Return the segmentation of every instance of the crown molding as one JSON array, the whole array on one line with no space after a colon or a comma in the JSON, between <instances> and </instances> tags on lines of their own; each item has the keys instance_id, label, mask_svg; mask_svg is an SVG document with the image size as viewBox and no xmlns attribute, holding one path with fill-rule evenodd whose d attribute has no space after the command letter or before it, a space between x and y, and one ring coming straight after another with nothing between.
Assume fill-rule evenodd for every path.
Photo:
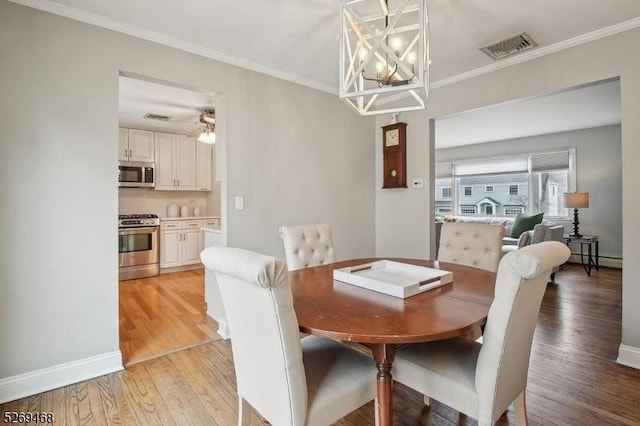
<instances>
[{"instance_id":1,"label":"crown molding","mask_svg":"<svg viewBox=\"0 0 640 426\"><path fill-rule=\"evenodd\" d=\"M29 7L121 33L205 57L294 83L332 94L338 95L337 88L329 86L285 72L258 64L189 42L168 36L133 25L127 24L105 17L47 0L8 0L14 3Z\"/></svg>"},{"instance_id":2,"label":"crown molding","mask_svg":"<svg viewBox=\"0 0 640 426\"><path fill-rule=\"evenodd\" d=\"M502 69L534 59L551 54L610 36L626 31L640 27L640 17L607 27L566 40L547 46L538 48L500 61L496 63L430 83L430 88L435 89L447 86L485 74Z\"/></svg>"},{"instance_id":3,"label":"crown molding","mask_svg":"<svg viewBox=\"0 0 640 426\"><path fill-rule=\"evenodd\" d=\"M325 85L320 83L236 57L192 43L141 28L98 15L60 4L54 1L44 0L8 0L14 3L51 13L146 40L240 67L332 94L338 95L337 88ZM500 61L496 63L475 69L430 83L430 89L435 89L447 86L531 60L613 35L640 27L640 16L633 19L572 38L547 46L538 48Z\"/></svg>"}]
</instances>

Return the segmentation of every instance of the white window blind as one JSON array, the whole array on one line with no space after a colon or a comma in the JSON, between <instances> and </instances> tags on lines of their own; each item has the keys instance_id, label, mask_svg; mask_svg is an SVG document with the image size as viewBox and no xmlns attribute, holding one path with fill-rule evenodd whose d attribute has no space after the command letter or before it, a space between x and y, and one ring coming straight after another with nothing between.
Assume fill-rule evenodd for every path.
<instances>
[{"instance_id":1,"label":"white window blind","mask_svg":"<svg viewBox=\"0 0 640 426\"><path fill-rule=\"evenodd\" d=\"M570 165L570 150L565 151L549 152L543 153L531 154L531 170L534 172L556 170L562 170L569 169Z\"/></svg>"},{"instance_id":2,"label":"white window blind","mask_svg":"<svg viewBox=\"0 0 640 426\"><path fill-rule=\"evenodd\" d=\"M528 172L528 156L513 156L511 157L498 158L473 161L466 161L453 164L453 169L455 176L466 176L491 174Z\"/></svg>"}]
</instances>

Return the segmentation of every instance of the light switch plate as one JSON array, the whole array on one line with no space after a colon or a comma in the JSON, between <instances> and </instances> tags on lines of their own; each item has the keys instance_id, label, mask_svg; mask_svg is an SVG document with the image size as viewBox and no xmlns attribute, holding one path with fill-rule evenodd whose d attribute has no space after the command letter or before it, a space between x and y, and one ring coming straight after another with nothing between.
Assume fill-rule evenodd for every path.
<instances>
[{"instance_id":1,"label":"light switch plate","mask_svg":"<svg viewBox=\"0 0 640 426\"><path fill-rule=\"evenodd\" d=\"M244 208L244 201L243 196L236 196L235 199L235 209L238 210L243 210Z\"/></svg>"}]
</instances>

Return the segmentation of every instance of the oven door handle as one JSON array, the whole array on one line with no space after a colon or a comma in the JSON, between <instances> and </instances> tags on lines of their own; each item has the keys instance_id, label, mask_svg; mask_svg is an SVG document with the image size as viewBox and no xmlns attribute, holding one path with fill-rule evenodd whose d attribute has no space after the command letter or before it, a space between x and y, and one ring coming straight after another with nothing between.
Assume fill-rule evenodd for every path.
<instances>
[{"instance_id":1,"label":"oven door handle","mask_svg":"<svg viewBox=\"0 0 640 426\"><path fill-rule=\"evenodd\" d=\"M152 227L139 227L127 228L119 229L118 234L118 235L123 236L123 235L140 234L148 233L153 232L157 232L158 228L159 227L156 226Z\"/></svg>"}]
</instances>

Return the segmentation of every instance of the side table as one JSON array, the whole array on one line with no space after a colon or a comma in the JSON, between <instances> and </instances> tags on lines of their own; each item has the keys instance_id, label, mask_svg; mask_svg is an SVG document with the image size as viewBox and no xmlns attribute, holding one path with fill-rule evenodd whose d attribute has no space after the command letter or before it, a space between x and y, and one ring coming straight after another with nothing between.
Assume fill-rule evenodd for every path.
<instances>
[{"instance_id":1,"label":"side table","mask_svg":"<svg viewBox=\"0 0 640 426\"><path fill-rule=\"evenodd\" d=\"M599 241L598 236L588 235L583 235L578 237L570 234L564 234L563 239L567 246L572 243L580 243L580 253L581 263L589 277L593 265L598 271L599 267ZM587 253L587 261L585 265L584 252L584 248L585 244L588 248ZM595 256L594 253L594 248L595 250Z\"/></svg>"}]
</instances>

